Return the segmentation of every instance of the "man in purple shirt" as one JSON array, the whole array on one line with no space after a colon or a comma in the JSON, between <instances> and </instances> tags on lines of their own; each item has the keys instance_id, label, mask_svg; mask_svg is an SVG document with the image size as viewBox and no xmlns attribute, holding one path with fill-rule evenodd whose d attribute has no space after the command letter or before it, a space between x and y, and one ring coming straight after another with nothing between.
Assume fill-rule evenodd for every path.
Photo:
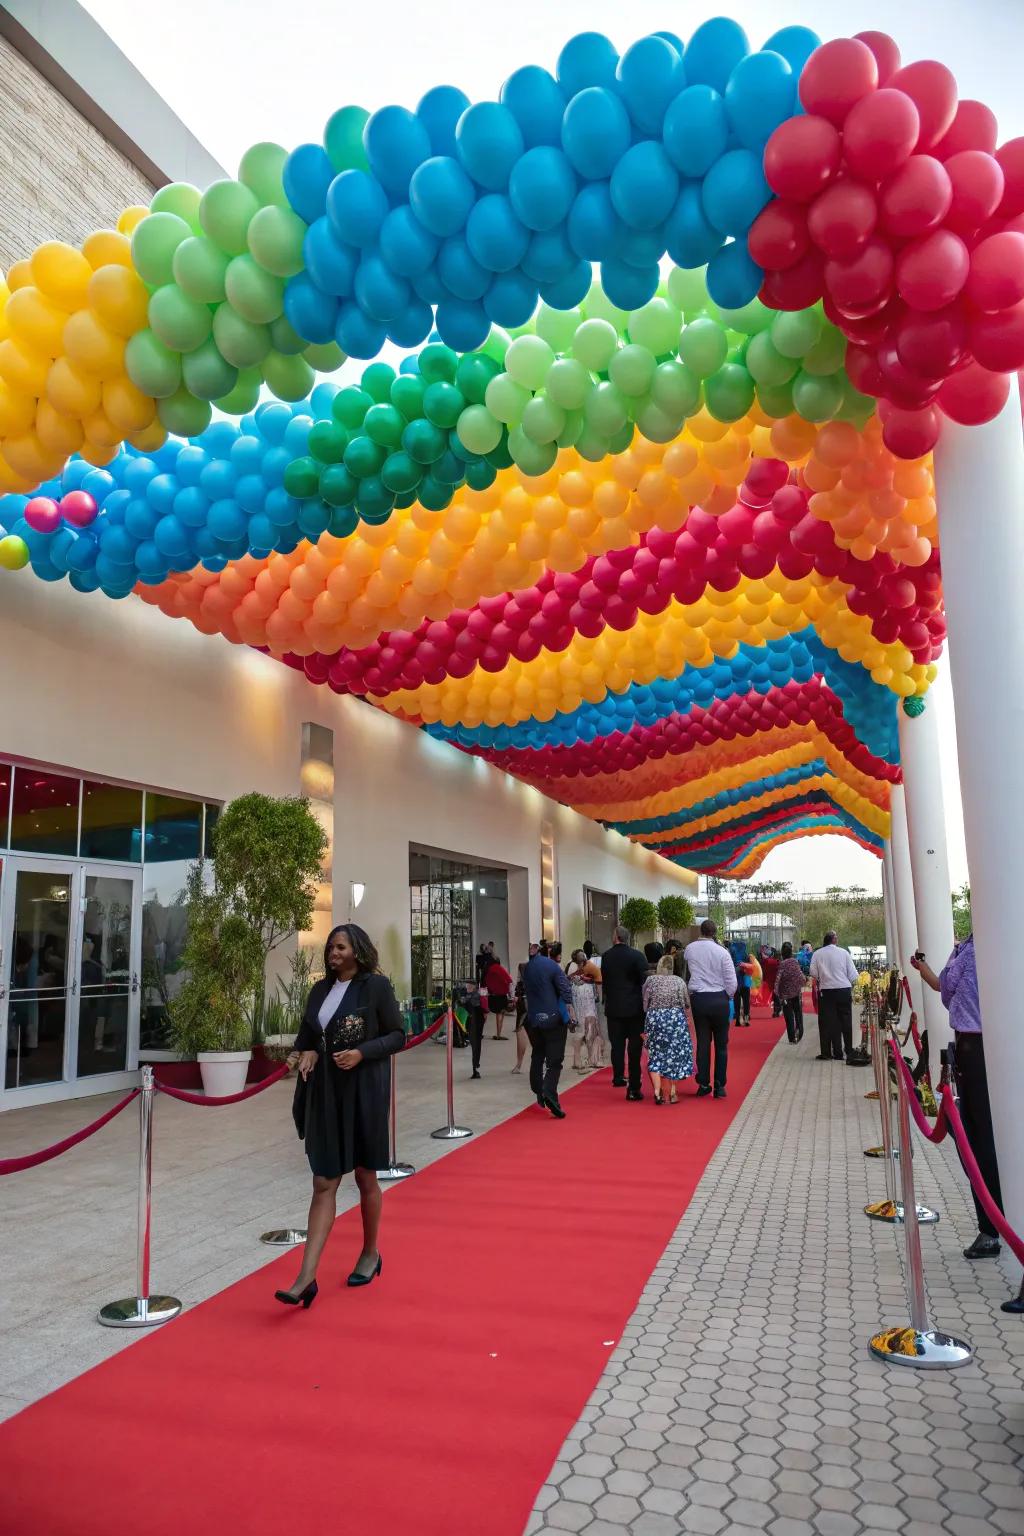
<instances>
[{"instance_id":1,"label":"man in purple shirt","mask_svg":"<svg viewBox=\"0 0 1024 1536\"><path fill-rule=\"evenodd\" d=\"M955 1070L960 1112L968 1140L986 1185L996 1204L1002 1209L1000 1183L991 1116L983 1044L982 1023L973 939L973 935L956 945L943 970L937 975L926 962L923 952L919 951L910 960L926 984L939 993L949 1013L949 1021L955 1037ZM994 1257L1001 1251L998 1234L975 1196L979 1235L963 1255L970 1259Z\"/></svg>"}]
</instances>

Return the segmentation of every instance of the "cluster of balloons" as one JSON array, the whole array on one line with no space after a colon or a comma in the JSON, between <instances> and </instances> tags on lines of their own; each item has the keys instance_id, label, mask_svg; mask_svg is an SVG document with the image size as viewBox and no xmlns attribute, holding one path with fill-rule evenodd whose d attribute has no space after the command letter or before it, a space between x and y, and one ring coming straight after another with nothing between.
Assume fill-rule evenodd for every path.
<instances>
[{"instance_id":1,"label":"cluster of balloons","mask_svg":"<svg viewBox=\"0 0 1024 1536\"><path fill-rule=\"evenodd\" d=\"M541 299L558 310L577 306L591 286L592 264L599 264L603 291L619 309L634 310L656 294L662 256L686 268L708 265L712 297L727 308L742 307L758 293L763 273L747 252L746 231L772 195L762 167L764 148L773 131L797 109L797 77L820 40L806 28L785 28L753 54L740 26L722 17L700 25L687 43L668 31L643 37L621 55L601 33L582 33L564 46L553 75L536 65L519 69L504 82L497 101L475 103L451 85L434 88L413 111L390 105L370 115L352 105L333 114L321 143L299 146L284 165L284 185L293 211L308 225L303 270L288 281L284 310L297 332L312 341L334 340L352 356L372 358L388 339L400 346L418 345L436 325L444 342L461 352L480 348L492 323L508 328L525 323Z\"/></svg>"},{"instance_id":2,"label":"cluster of balloons","mask_svg":"<svg viewBox=\"0 0 1024 1536\"><path fill-rule=\"evenodd\" d=\"M805 837L835 835L845 837L876 857L882 856L883 840L874 836L864 838L834 816L820 815L813 818L801 818L787 825L775 835L762 834L746 849L737 851L732 859L715 865L707 871L731 879L750 879L756 874L775 847Z\"/></svg>"},{"instance_id":3,"label":"cluster of balloons","mask_svg":"<svg viewBox=\"0 0 1024 1536\"><path fill-rule=\"evenodd\" d=\"M805 792L823 790L838 804L858 815L870 829L884 834L888 828L888 816L877 800L862 795L831 773L824 759L817 758L773 773L751 777L742 784L705 795L666 814L648 817L633 816L608 822L612 829L652 847L669 840L682 828L706 829L730 819L737 810L741 813L773 803L798 787Z\"/></svg>"},{"instance_id":4,"label":"cluster of balloons","mask_svg":"<svg viewBox=\"0 0 1024 1536\"><path fill-rule=\"evenodd\" d=\"M847 369L855 387L881 399L885 441L900 456L919 457L935 445L943 416L972 425L996 416L1008 396L1009 375L1024 365L1024 138L997 148L997 120L981 102L958 100L956 81L943 64L925 60L901 66L899 50L886 34L870 32L826 43L807 60L798 82L802 113L777 126L764 149L764 173L777 198L763 209L748 234L749 255L765 269L763 300L782 309L800 309L824 296L826 312L848 338Z\"/></svg>"},{"instance_id":5,"label":"cluster of balloons","mask_svg":"<svg viewBox=\"0 0 1024 1536\"><path fill-rule=\"evenodd\" d=\"M838 807L830 806L826 796L811 793L806 799L746 820L738 830L716 834L696 835L664 849L664 856L677 863L706 872L730 872L737 861L746 860L762 848L764 841L776 838L788 840L804 830L815 829L844 830L851 838L880 856L883 839L862 825L856 817Z\"/></svg>"}]
</instances>

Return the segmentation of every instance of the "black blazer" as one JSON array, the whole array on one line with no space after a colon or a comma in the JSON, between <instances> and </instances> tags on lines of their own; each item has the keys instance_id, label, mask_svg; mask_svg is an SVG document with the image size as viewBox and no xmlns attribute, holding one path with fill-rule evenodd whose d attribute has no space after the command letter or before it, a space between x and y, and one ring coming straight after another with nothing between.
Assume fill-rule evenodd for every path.
<instances>
[{"instance_id":1,"label":"black blazer","mask_svg":"<svg viewBox=\"0 0 1024 1536\"><path fill-rule=\"evenodd\" d=\"M602 954L601 973L602 994L606 1015L610 1018L643 1017L642 986L648 974L648 965L645 956L638 950L625 944L616 944Z\"/></svg>"},{"instance_id":2,"label":"black blazer","mask_svg":"<svg viewBox=\"0 0 1024 1536\"><path fill-rule=\"evenodd\" d=\"M329 1023L353 1007L358 1007L365 1017L367 1029L366 1038L358 1047L365 1062L376 1061L401 1051L406 1041L401 1013L391 983L383 975L372 973L359 973L353 980L339 1009ZM297 1051L323 1051L325 1032L319 1022L319 1011L335 980L332 975L314 984L308 998L305 1012L293 1048Z\"/></svg>"}]
</instances>

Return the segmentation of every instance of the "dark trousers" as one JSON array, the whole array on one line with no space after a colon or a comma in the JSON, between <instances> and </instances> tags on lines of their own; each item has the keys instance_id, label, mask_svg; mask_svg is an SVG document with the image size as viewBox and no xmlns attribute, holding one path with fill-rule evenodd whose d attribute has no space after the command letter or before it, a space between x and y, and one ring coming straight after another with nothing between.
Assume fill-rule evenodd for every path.
<instances>
[{"instance_id":1,"label":"dark trousers","mask_svg":"<svg viewBox=\"0 0 1024 1536\"><path fill-rule=\"evenodd\" d=\"M960 1032L955 1035L956 1080L959 1096L959 1109L969 1143L985 1183L996 1204L1002 1209L1001 1191L989 1100L982 1034ZM979 1229L985 1235L995 1238L999 1235L975 1196L974 1198Z\"/></svg>"},{"instance_id":2,"label":"dark trousers","mask_svg":"<svg viewBox=\"0 0 1024 1536\"><path fill-rule=\"evenodd\" d=\"M782 1012L786 1025L788 1038L792 1042L799 1040L803 1034L803 1021L802 998L798 996L793 998L782 1000L781 1004Z\"/></svg>"},{"instance_id":3,"label":"dark trousers","mask_svg":"<svg viewBox=\"0 0 1024 1536\"><path fill-rule=\"evenodd\" d=\"M627 1076L626 1063L628 1051L628 1089L639 1093L642 1087L641 1064L642 1058L644 1019L640 1015L629 1017L607 1017L611 1060L614 1078L621 1079Z\"/></svg>"},{"instance_id":4,"label":"dark trousers","mask_svg":"<svg viewBox=\"0 0 1024 1536\"><path fill-rule=\"evenodd\" d=\"M481 1058L481 1048L486 1016L480 1006L474 1006L468 1010L468 1030L471 1049L473 1071L479 1070Z\"/></svg>"},{"instance_id":5,"label":"dark trousers","mask_svg":"<svg viewBox=\"0 0 1024 1536\"><path fill-rule=\"evenodd\" d=\"M750 1019L750 1001L751 991L750 987L744 986L741 981L734 996L735 1021L738 1026L741 1022L749 1025Z\"/></svg>"},{"instance_id":6,"label":"dark trousers","mask_svg":"<svg viewBox=\"0 0 1024 1536\"><path fill-rule=\"evenodd\" d=\"M711 1082L711 1045L714 1041L714 1087L722 1090L726 1084L729 1026L729 1001L727 993L691 992L691 1002L696 1042L696 1074L698 1087L709 1087Z\"/></svg>"},{"instance_id":7,"label":"dark trousers","mask_svg":"<svg viewBox=\"0 0 1024 1536\"><path fill-rule=\"evenodd\" d=\"M819 989L818 1017L821 1054L842 1060L844 1053L848 1058L852 1051L852 995L851 988Z\"/></svg>"},{"instance_id":8,"label":"dark trousers","mask_svg":"<svg viewBox=\"0 0 1024 1536\"><path fill-rule=\"evenodd\" d=\"M535 1095L557 1101L559 1080L564 1058L568 1029L564 1022L543 1027L528 1024L528 1034L532 1048L530 1067L530 1086Z\"/></svg>"}]
</instances>

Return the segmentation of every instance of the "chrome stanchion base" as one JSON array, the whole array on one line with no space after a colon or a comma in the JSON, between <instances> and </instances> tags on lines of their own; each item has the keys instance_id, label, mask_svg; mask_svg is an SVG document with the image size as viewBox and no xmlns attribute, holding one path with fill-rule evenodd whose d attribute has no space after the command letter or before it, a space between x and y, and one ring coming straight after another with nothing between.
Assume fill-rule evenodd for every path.
<instances>
[{"instance_id":1,"label":"chrome stanchion base","mask_svg":"<svg viewBox=\"0 0 1024 1536\"><path fill-rule=\"evenodd\" d=\"M864 1212L871 1219L889 1223L902 1223L904 1219L902 1203L886 1199L864 1207ZM917 1204L916 1211L919 1224L933 1224L939 1221L939 1216L934 1210Z\"/></svg>"},{"instance_id":2,"label":"chrome stanchion base","mask_svg":"<svg viewBox=\"0 0 1024 1536\"><path fill-rule=\"evenodd\" d=\"M121 1328L135 1328L159 1325L176 1317L182 1311L182 1302L176 1298L163 1295L152 1295L148 1298L132 1297L121 1299L103 1306L97 1315L98 1322L103 1326Z\"/></svg>"},{"instance_id":3,"label":"chrome stanchion base","mask_svg":"<svg viewBox=\"0 0 1024 1536\"><path fill-rule=\"evenodd\" d=\"M266 1245L288 1247L305 1243L307 1236L306 1229L273 1229L261 1234L260 1242Z\"/></svg>"},{"instance_id":4,"label":"chrome stanchion base","mask_svg":"<svg viewBox=\"0 0 1024 1536\"><path fill-rule=\"evenodd\" d=\"M413 1165L406 1163L395 1163L385 1169L377 1170L377 1177L379 1181L394 1181L406 1179L416 1173L416 1169Z\"/></svg>"},{"instance_id":5,"label":"chrome stanchion base","mask_svg":"<svg viewBox=\"0 0 1024 1536\"><path fill-rule=\"evenodd\" d=\"M447 1125L431 1133L432 1139L458 1140L470 1137L474 1132L470 1129L457 1126Z\"/></svg>"},{"instance_id":6,"label":"chrome stanchion base","mask_svg":"<svg viewBox=\"0 0 1024 1536\"><path fill-rule=\"evenodd\" d=\"M899 1364L924 1369L954 1368L969 1363L973 1357L972 1347L965 1342L934 1329L921 1331L908 1327L887 1329L872 1337L869 1346L871 1353L877 1358Z\"/></svg>"}]
</instances>

